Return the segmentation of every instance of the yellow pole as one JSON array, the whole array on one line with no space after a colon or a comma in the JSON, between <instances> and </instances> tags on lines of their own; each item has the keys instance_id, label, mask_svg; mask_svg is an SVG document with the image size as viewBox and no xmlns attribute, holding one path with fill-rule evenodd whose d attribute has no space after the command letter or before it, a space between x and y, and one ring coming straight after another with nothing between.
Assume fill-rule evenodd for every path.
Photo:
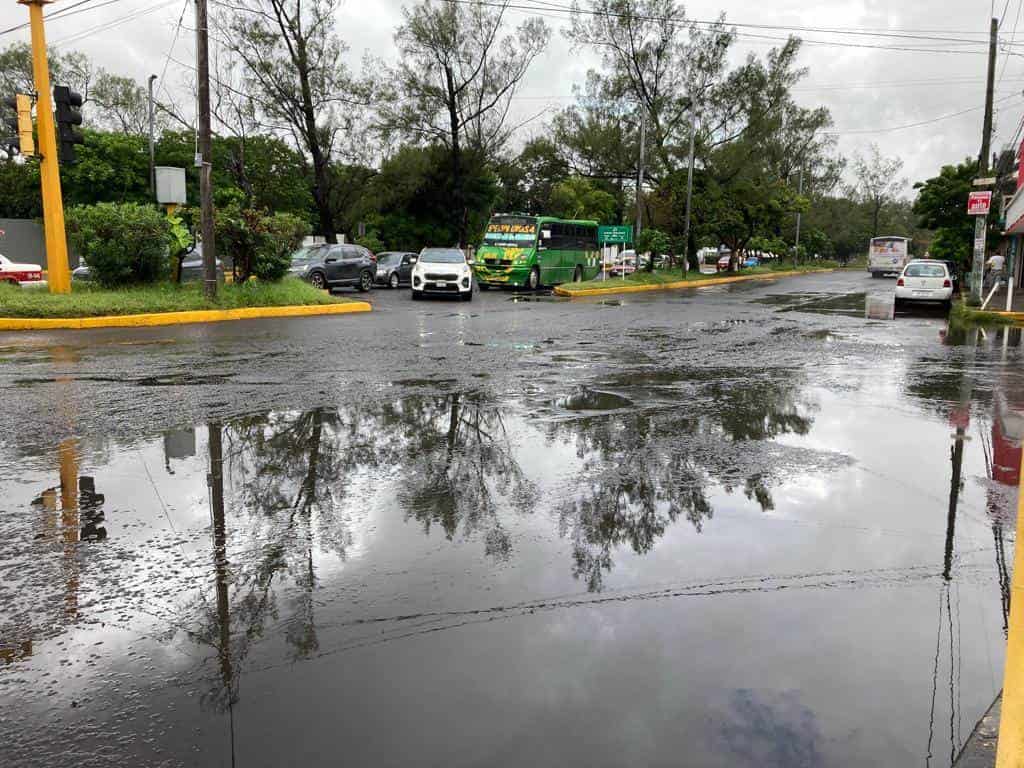
<instances>
[{"instance_id":1,"label":"yellow pole","mask_svg":"<svg viewBox=\"0 0 1024 768\"><path fill-rule=\"evenodd\" d=\"M1024 534L1024 489L1019 489L1015 551L1011 587L1009 630L1004 671L1003 696L998 740L996 764L997 768L1017 768L1024 765ZM1024 460L1022 460L1022 479L1024 479Z\"/></svg>"},{"instance_id":2,"label":"yellow pole","mask_svg":"<svg viewBox=\"0 0 1024 768\"><path fill-rule=\"evenodd\" d=\"M51 0L17 0L21 4L29 6L33 58L34 83L37 94L37 122L41 159L41 180L49 289L51 293L70 293L71 285L60 177L44 26L43 6Z\"/></svg>"}]
</instances>

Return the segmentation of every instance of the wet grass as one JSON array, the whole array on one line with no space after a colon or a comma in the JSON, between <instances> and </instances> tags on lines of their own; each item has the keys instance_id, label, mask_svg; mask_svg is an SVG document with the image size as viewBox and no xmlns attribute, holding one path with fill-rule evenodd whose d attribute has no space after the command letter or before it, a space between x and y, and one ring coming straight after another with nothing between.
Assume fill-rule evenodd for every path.
<instances>
[{"instance_id":1,"label":"wet grass","mask_svg":"<svg viewBox=\"0 0 1024 768\"><path fill-rule=\"evenodd\" d=\"M213 302L206 299L199 284L176 285L167 283L117 289L107 289L87 284L74 284L71 294L51 294L45 289L0 285L0 317L39 318L87 317L200 310L262 307L323 305L349 301L344 298L334 297L298 279L288 277L278 283L251 282L243 285L226 284L219 286L217 299Z\"/></svg>"},{"instance_id":2,"label":"wet grass","mask_svg":"<svg viewBox=\"0 0 1024 768\"><path fill-rule=\"evenodd\" d=\"M952 327L961 327L965 328L991 326L1005 326L1014 325L1015 321L1013 318L991 312L969 307L963 300L954 302L949 314L949 322Z\"/></svg>"},{"instance_id":3,"label":"wet grass","mask_svg":"<svg viewBox=\"0 0 1024 768\"><path fill-rule=\"evenodd\" d=\"M794 265L791 261L742 269L736 272L727 272L708 274L691 270L684 275L680 269L656 269L651 272L643 270L623 278L617 277L602 280L596 279L564 286L567 289L573 291L600 288L611 288L623 286L662 285L683 281L691 282L722 277L801 272L810 272L823 269L834 269L840 266L837 262L820 260L812 263Z\"/></svg>"}]
</instances>

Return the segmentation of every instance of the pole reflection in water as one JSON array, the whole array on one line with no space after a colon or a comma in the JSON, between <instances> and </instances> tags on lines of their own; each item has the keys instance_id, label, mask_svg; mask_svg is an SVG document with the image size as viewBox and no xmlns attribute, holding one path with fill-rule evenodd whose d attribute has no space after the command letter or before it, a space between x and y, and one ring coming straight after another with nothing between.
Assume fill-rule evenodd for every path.
<instances>
[{"instance_id":1,"label":"pole reflection in water","mask_svg":"<svg viewBox=\"0 0 1024 768\"><path fill-rule=\"evenodd\" d=\"M208 435L210 469L208 480L212 519L214 568L218 627L217 649L221 676L224 688L229 718L231 753L231 765L235 766L235 748L233 707L237 700L237 686L231 656L231 636L228 574L227 541L225 518L222 435L222 425L218 422L211 422L208 427Z\"/></svg>"}]
</instances>

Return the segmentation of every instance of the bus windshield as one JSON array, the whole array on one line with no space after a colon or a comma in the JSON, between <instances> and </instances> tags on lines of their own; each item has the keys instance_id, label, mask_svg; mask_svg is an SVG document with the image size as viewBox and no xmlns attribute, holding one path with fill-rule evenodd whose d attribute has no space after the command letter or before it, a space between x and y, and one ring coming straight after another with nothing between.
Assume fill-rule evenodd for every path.
<instances>
[{"instance_id":1,"label":"bus windshield","mask_svg":"<svg viewBox=\"0 0 1024 768\"><path fill-rule=\"evenodd\" d=\"M531 247L536 243L537 229L537 220L532 217L498 215L491 218L484 236L484 244L501 247Z\"/></svg>"}]
</instances>

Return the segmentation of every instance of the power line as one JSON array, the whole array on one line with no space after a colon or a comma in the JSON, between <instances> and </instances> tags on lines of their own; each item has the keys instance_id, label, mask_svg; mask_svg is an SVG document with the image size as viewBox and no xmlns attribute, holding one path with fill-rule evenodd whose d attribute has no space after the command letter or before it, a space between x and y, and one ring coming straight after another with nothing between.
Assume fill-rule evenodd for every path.
<instances>
[{"instance_id":1,"label":"power line","mask_svg":"<svg viewBox=\"0 0 1024 768\"><path fill-rule=\"evenodd\" d=\"M908 124L884 128L876 129L830 130L825 130L821 133L829 135L867 134L888 133L933 124L945 120L982 110L986 107L982 105L935 117L927 120ZM999 99L994 103L1001 103L1016 97L1018 94L1012 94Z\"/></svg>"},{"instance_id":2,"label":"power line","mask_svg":"<svg viewBox=\"0 0 1024 768\"><path fill-rule=\"evenodd\" d=\"M52 46L57 47L84 39L142 17L163 9L177 2L177 0L167 0L156 5L141 9L125 15L97 25L91 28L53 42Z\"/></svg>"},{"instance_id":3,"label":"power line","mask_svg":"<svg viewBox=\"0 0 1024 768\"><path fill-rule=\"evenodd\" d=\"M46 22L59 20L85 12L95 10L117 2L121 2L121 0L105 0L97 5L92 5L85 8L80 7L96 1L96 0L79 0L79 2L65 8L57 10L45 16ZM30 24L27 22L0 31L0 35L4 35L10 33L29 28Z\"/></svg>"},{"instance_id":4,"label":"power line","mask_svg":"<svg viewBox=\"0 0 1024 768\"><path fill-rule=\"evenodd\" d=\"M185 13L187 12L190 0L185 0L175 30L171 44L166 55L165 60L160 77L160 87L161 91L170 95L167 91L165 82L166 72L179 37L181 31Z\"/></svg>"},{"instance_id":5,"label":"power line","mask_svg":"<svg viewBox=\"0 0 1024 768\"><path fill-rule=\"evenodd\" d=\"M979 46L987 48L987 40L922 35L900 32L871 32L864 30L847 28L774 25L729 21L723 22L681 18L675 21L672 17L577 9L551 2L538 4L542 0L534 0L534 4L502 2L498 0L448 0L454 3L530 12L540 16L562 20L572 17L574 13L605 18L631 18L643 21L667 22L670 26L700 26L712 28L724 27L801 32L818 32L843 35L860 35L874 37L887 37ZM987 50L967 51L917 46L887 46L837 41L803 39L802 42L814 45L919 52L969 54L977 55L986 54ZM747 33L737 33L738 37L754 38L784 41L788 39Z\"/></svg>"}]
</instances>

